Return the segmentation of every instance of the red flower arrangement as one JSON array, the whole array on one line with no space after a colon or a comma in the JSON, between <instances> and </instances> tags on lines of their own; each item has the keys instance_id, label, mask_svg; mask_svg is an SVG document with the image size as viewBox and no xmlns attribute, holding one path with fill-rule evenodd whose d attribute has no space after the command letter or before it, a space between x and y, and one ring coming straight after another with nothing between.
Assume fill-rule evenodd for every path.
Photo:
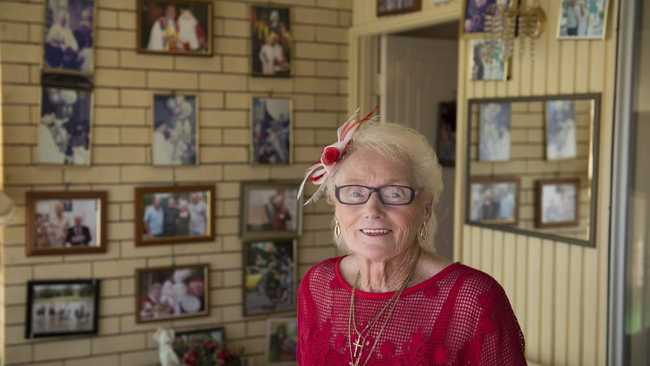
<instances>
[{"instance_id":1,"label":"red flower arrangement","mask_svg":"<svg viewBox=\"0 0 650 366\"><path fill-rule=\"evenodd\" d=\"M243 366L242 359L243 349L236 352L231 351L226 347L213 339L206 337L193 337L188 339L177 338L174 343L173 347L175 352L181 360L183 366Z\"/></svg>"}]
</instances>

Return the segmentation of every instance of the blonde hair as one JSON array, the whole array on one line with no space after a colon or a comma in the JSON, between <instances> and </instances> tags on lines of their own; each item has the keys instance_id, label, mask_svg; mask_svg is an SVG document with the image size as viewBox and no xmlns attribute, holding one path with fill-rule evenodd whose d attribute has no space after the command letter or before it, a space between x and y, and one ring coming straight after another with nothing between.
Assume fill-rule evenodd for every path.
<instances>
[{"instance_id":1,"label":"blonde hair","mask_svg":"<svg viewBox=\"0 0 650 366\"><path fill-rule=\"evenodd\" d=\"M418 236L418 243L424 250L435 252L433 239L436 228L436 222L434 211L443 188L442 173L436 154L426 138L416 130L397 124L391 123L369 122L364 125L356 132L346 153L331 172L323 183L325 186L321 194L326 195L330 204L334 204L335 179L340 169L354 154L358 149L370 150L390 160L404 162L410 169L411 174L409 178L417 189L426 193L431 197L430 216L426 224L427 230L425 241ZM346 246L342 239L334 235L335 241L338 247L345 250Z\"/></svg>"}]
</instances>

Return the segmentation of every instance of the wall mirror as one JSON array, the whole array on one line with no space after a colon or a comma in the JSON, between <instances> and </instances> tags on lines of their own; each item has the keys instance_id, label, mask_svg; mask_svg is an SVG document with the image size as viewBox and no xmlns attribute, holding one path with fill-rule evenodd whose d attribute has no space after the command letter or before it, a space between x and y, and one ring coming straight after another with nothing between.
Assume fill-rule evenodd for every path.
<instances>
[{"instance_id":1,"label":"wall mirror","mask_svg":"<svg viewBox=\"0 0 650 366\"><path fill-rule=\"evenodd\" d=\"M468 103L468 129L466 199L466 223L521 234L595 247L598 150L600 94L580 94L506 98L470 99Z\"/></svg>"}]
</instances>

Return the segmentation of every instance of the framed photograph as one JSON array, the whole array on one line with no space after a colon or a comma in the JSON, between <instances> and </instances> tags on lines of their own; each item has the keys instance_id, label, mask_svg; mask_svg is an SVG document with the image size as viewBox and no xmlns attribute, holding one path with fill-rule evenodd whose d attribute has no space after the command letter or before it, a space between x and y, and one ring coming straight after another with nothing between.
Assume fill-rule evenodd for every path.
<instances>
[{"instance_id":1,"label":"framed photograph","mask_svg":"<svg viewBox=\"0 0 650 366\"><path fill-rule=\"evenodd\" d=\"M136 269L136 319L137 323L165 320L172 320L204 316L209 314L209 272L207 263L198 265L190 265Z\"/></svg>"},{"instance_id":2,"label":"framed photograph","mask_svg":"<svg viewBox=\"0 0 650 366\"><path fill-rule=\"evenodd\" d=\"M608 0L561 0L558 27L558 39L604 39L605 37L608 8Z\"/></svg>"},{"instance_id":3,"label":"framed photograph","mask_svg":"<svg viewBox=\"0 0 650 366\"><path fill-rule=\"evenodd\" d=\"M253 76L270 77L291 77L292 47L292 42L290 8L286 7L262 5L253 5L251 9L251 64Z\"/></svg>"},{"instance_id":4,"label":"framed photograph","mask_svg":"<svg viewBox=\"0 0 650 366\"><path fill-rule=\"evenodd\" d=\"M545 102L546 136L546 156L548 160L552 160L573 159L577 157L576 122L576 109L574 100L554 100Z\"/></svg>"},{"instance_id":5,"label":"framed photograph","mask_svg":"<svg viewBox=\"0 0 650 366\"><path fill-rule=\"evenodd\" d=\"M297 321L295 317L291 318L272 318L267 320L267 332L266 365L296 365L297 327Z\"/></svg>"},{"instance_id":6,"label":"framed photograph","mask_svg":"<svg viewBox=\"0 0 650 366\"><path fill-rule=\"evenodd\" d=\"M481 103L479 111L479 152L478 156L480 161L506 161L510 160L511 154L511 103Z\"/></svg>"},{"instance_id":7,"label":"framed photograph","mask_svg":"<svg viewBox=\"0 0 650 366\"><path fill-rule=\"evenodd\" d=\"M509 62L504 55L505 47L503 41L491 39L482 40L478 39L471 41L470 47L471 57L471 80L478 81L506 81L509 77Z\"/></svg>"},{"instance_id":8,"label":"framed photograph","mask_svg":"<svg viewBox=\"0 0 650 366\"><path fill-rule=\"evenodd\" d=\"M416 12L421 10L421 0L377 0L377 17L389 15L402 14L407 13Z\"/></svg>"},{"instance_id":9,"label":"framed photograph","mask_svg":"<svg viewBox=\"0 0 650 366\"><path fill-rule=\"evenodd\" d=\"M517 5L518 0L462 0L463 7L462 12L463 16L463 20L461 23L461 35L471 35L482 34L486 32L486 17L496 14L497 6L502 6L509 7Z\"/></svg>"},{"instance_id":10,"label":"framed photograph","mask_svg":"<svg viewBox=\"0 0 650 366\"><path fill-rule=\"evenodd\" d=\"M40 121L38 129L38 135L37 158L39 163L52 164L78 165L87 166L91 164L91 132L92 98L91 91L83 88L47 85L43 84L41 91Z\"/></svg>"},{"instance_id":11,"label":"framed photograph","mask_svg":"<svg viewBox=\"0 0 650 366\"><path fill-rule=\"evenodd\" d=\"M43 65L44 70L57 72L87 74L92 74L94 70L94 24L95 0L46 0L45 14Z\"/></svg>"},{"instance_id":12,"label":"framed photograph","mask_svg":"<svg viewBox=\"0 0 650 366\"><path fill-rule=\"evenodd\" d=\"M436 138L436 152L439 162L442 166L449 167L455 166L456 154L456 104L455 100L450 102L443 102L439 103L438 116L439 114Z\"/></svg>"},{"instance_id":13,"label":"framed photograph","mask_svg":"<svg viewBox=\"0 0 650 366\"><path fill-rule=\"evenodd\" d=\"M245 286L243 294L243 302L244 308L243 313L247 316L280 312L291 311L295 309L295 284L296 280L295 263L296 258L295 254L296 242L291 239L278 239L274 240L263 240L244 243L243 264L243 282Z\"/></svg>"},{"instance_id":14,"label":"framed photograph","mask_svg":"<svg viewBox=\"0 0 650 366\"><path fill-rule=\"evenodd\" d=\"M153 128L152 159L154 165L195 165L199 164L198 155L198 131L199 127L198 118L198 100L197 95L154 94L153 101Z\"/></svg>"},{"instance_id":15,"label":"framed photograph","mask_svg":"<svg viewBox=\"0 0 650 366\"><path fill-rule=\"evenodd\" d=\"M302 230L302 200L297 198L299 182L289 181L263 182L255 181L241 182L241 195L240 236L245 239L292 238L300 235Z\"/></svg>"},{"instance_id":16,"label":"framed photograph","mask_svg":"<svg viewBox=\"0 0 650 366\"><path fill-rule=\"evenodd\" d=\"M579 219L579 192L580 182L579 178L567 178L565 179L545 179L536 181L536 227L540 228L573 226L577 226Z\"/></svg>"},{"instance_id":17,"label":"framed photograph","mask_svg":"<svg viewBox=\"0 0 650 366\"><path fill-rule=\"evenodd\" d=\"M107 193L102 191L38 191L26 192L26 255L52 255L98 253L105 252L107 245Z\"/></svg>"},{"instance_id":18,"label":"framed photograph","mask_svg":"<svg viewBox=\"0 0 650 366\"><path fill-rule=\"evenodd\" d=\"M252 163L261 164L290 164L292 161L292 103L291 99L283 98L253 97L251 105L251 151Z\"/></svg>"},{"instance_id":19,"label":"framed photograph","mask_svg":"<svg viewBox=\"0 0 650 366\"><path fill-rule=\"evenodd\" d=\"M213 241L215 237L214 223L215 213L215 186L211 185L201 186L145 187L135 189L135 215L136 219L135 232L136 246L142 246L160 244L174 244L188 242Z\"/></svg>"},{"instance_id":20,"label":"framed photograph","mask_svg":"<svg viewBox=\"0 0 650 366\"><path fill-rule=\"evenodd\" d=\"M510 177L472 177L470 183L470 196L469 209L470 221L479 223L506 224L516 225L518 221L519 189L520 183L518 178Z\"/></svg>"},{"instance_id":21,"label":"framed photograph","mask_svg":"<svg viewBox=\"0 0 650 366\"><path fill-rule=\"evenodd\" d=\"M25 334L25 338L51 337L58 336L85 335L97 334L98 330L100 286L100 281L96 279L79 279L77 280L58 280L28 281L27 288L27 300Z\"/></svg>"},{"instance_id":22,"label":"framed photograph","mask_svg":"<svg viewBox=\"0 0 650 366\"><path fill-rule=\"evenodd\" d=\"M215 355L212 353L205 352L206 350L223 349L225 342L225 332L224 327L216 327L212 328L208 328L179 331L175 332L174 340L172 345L173 349L179 360L186 360L192 358L205 358L210 355ZM197 363L199 366L203 363Z\"/></svg>"},{"instance_id":23,"label":"framed photograph","mask_svg":"<svg viewBox=\"0 0 650 366\"><path fill-rule=\"evenodd\" d=\"M137 0L137 52L193 56L212 56L213 52L212 29L213 16L212 1L206 0Z\"/></svg>"}]
</instances>

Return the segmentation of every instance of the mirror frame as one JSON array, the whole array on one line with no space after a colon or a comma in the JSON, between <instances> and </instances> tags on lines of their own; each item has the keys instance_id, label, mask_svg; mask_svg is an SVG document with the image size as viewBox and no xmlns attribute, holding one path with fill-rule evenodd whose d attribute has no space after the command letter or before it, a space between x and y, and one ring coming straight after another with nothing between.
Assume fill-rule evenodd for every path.
<instances>
[{"instance_id":1,"label":"mirror frame","mask_svg":"<svg viewBox=\"0 0 650 366\"><path fill-rule=\"evenodd\" d=\"M601 116L601 93L586 93L584 94L565 94L530 96L489 98L472 98L467 100L466 151L465 163L464 194L465 204L464 223L467 225L485 228L549 240L596 248L597 213L599 166L600 120ZM471 143L472 123L478 123L478 121L472 121L472 111L474 106L487 103L543 102L556 99L571 100L593 100L593 125L591 133L591 164L590 168L592 173L590 199L591 205L589 235L587 240L572 237L534 231L504 224L482 223L470 220L471 168L472 157L471 152L472 145ZM518 199L518 206L521 200Z\"/></svg>"}]
</instances>

